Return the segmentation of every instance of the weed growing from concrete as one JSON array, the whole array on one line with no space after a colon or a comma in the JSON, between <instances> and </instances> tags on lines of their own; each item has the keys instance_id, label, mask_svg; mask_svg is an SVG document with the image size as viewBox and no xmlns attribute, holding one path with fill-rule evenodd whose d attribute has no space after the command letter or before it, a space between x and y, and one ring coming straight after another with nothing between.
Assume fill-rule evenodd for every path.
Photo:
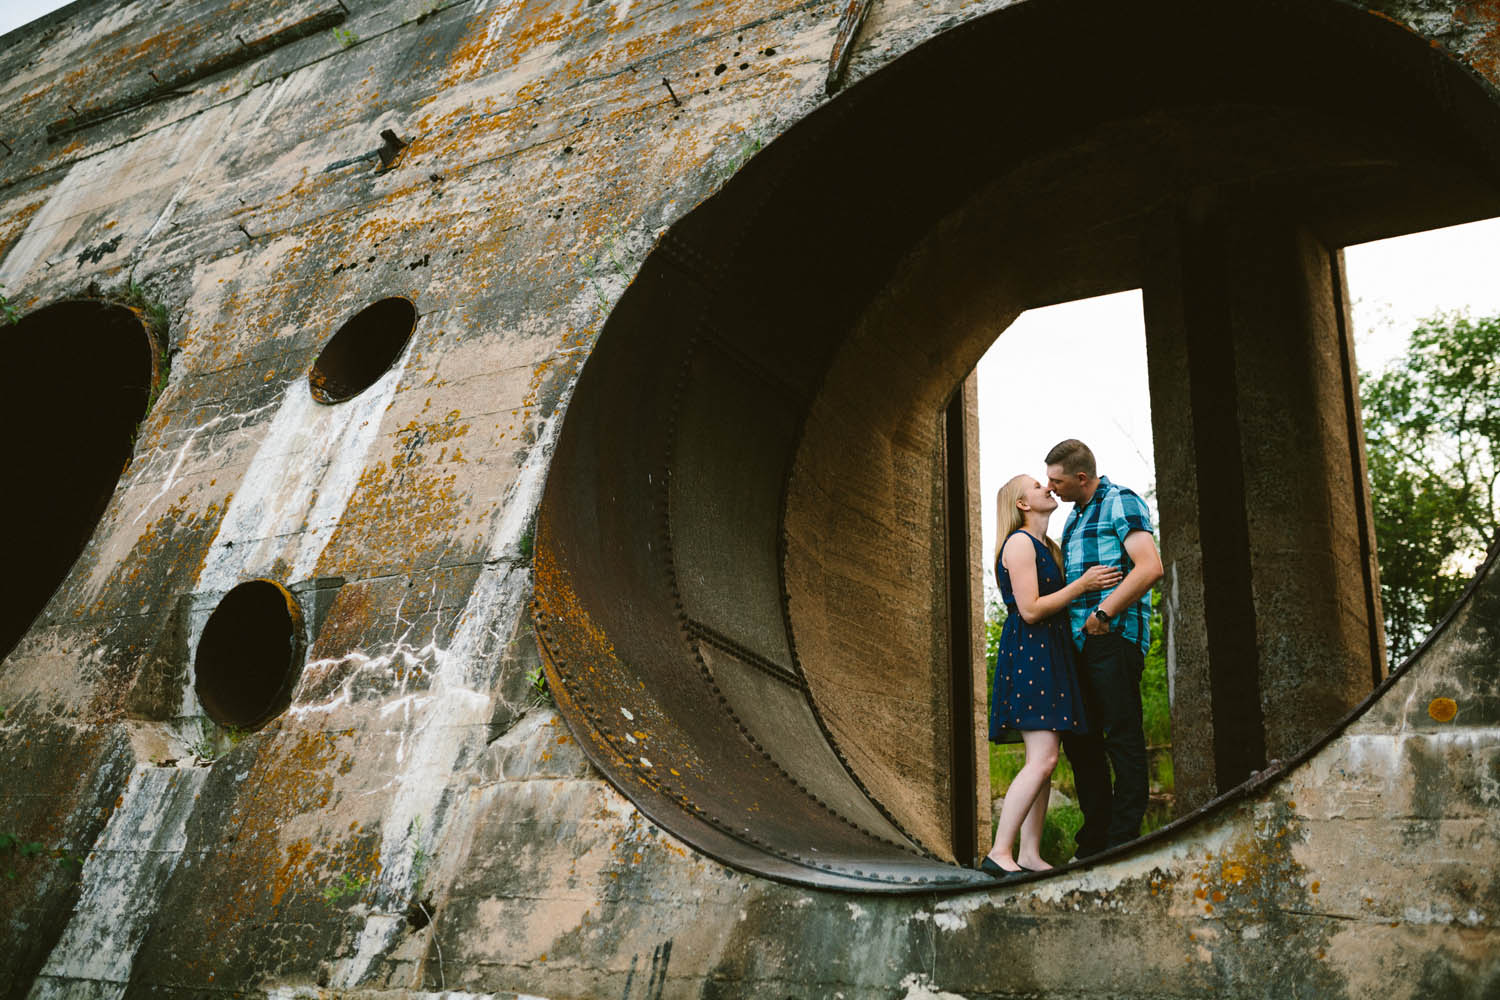
<instances>
[{"instance_id":1,"label":"weed growing from concrete","mask_svg":"<svg viewBox=\"0 0 1500 1000\"><path fill-rule=\"evenodd\" d=\"M552 698L545 673L542 668L539 666L527 673L526 677L529 686L530 700L530 707L535 708L552 703Z\"/></svg>"},{"instance_id":2,"label":"weed growing from concrete","mask_svg":"<svg viewBox=\"0 0 1500 1000\"><path fill-rule=\"evenodd\" d=\"M144 287L133 281L129 281L104 293L105 298L134 309L143 314L151 328L151 332L161 341L165 340L169 324L169 318L165 306L149 297Z\"/></svg>"},{"instance_id":3,"label":"weed growing from concrete","mask_svg":"<svg viewBox=\"0 0 1500 1000\"><path fill-rule=\"evenodd\" d=\"M606 238L601 256L579 258L583 264L590 286L596 295L600 317L607 317L610 310L610 303L601 286L596 268L605 257L616 274L628 285L631 278L630 270L617 253L616 249L623 234L618 232L613 236Z\"/></svg>"},{"instance_id":4,"label":"weed growing from concrete","mask_svg":"<svg viewBox=\"0 0 1500 1000\"><path fill-rule=\"evenodd\" d=\"M141 427L167 385L170 373L171 353L168 348L170 324L169 315L165 306L151 298L144 287L132 280L100 293L95 286L90 288L91 294L98 294L105 300L130 308L143 318L152 339L158 350L155 378L150 388L145 409L132 434L132 452L139 437Z\"/></svg>"},{"instance_id":5,"label":"weed growing from concrete","mask_svg":"<svg viewBox=\"0 0 1500 1000\"><path fill-rule=\"evenodd\" d=\"M13 832L0 832L0 858L4 859L4 877L8 880L14 881L17 877L16 861L45 856L52 856L62 868L77 871L82 869L83 859L66 851L62 848L47 848L41 841L31 841Z\"/></svg>"},{"instance_id":6,"label":"weed growing from concrete","mask_svg":"<svg viewBox=\"0 0 1500 1000\"><path fill-rule=\"evenodd\" d=\"M322 896L325 906L332 907L342 900L351 897L359 895L365 888L368 881L365 876L353 876L346 872L323 889Z\"/></svg>"},{"instance_id":7,"label":"weed growing from concrete","mask_svg":"<svg viewBox=\"0 0 1500 1000\"><path fill-rule=\"evenodd\" d=\"M9 302L8 298L4 295L0 293L0 317L8 324L15 324L19 322L21 315L19 309Z\"/></svg>"},{"instance_id":8,"label":"weed growing from concrete","mask_svg":"<svg viewBox=\"0 0 1500 1000\"><path fill-rule=\"evenodd\" d=\"M719 170L715 179L715 186L721 185L737 172L746 162L764 147L766 134L775 128L775 122L746 136L740 147Z\"/></svg>"},{"instance_id":9,"label":"weed growing from concrete","mask_svg":"<svg viewBox=\"0 0 1500 1000\"><path fill-rule=\"evenodd\" d=\"M421 840L422 820L419 816L413 818L408 830L408 836L413 846L411 873L412 899L408 907L407 920L413 929L430 928L430 935L438 960L440 988L446 989L445 972L440 943L438 939L433 915L430 908L430 899L424 899L425 880L433 857Z\"/></svg>"},{"instance_id":10,"label":"weed growing from concrete","mask_svg":"<svg viewBox=\"0 0 1500 1000\"><path fill-rule=\"evenodd\" d=\"M423 844L421 838L422 821L420 816L413 818L408 830L408 837L413 843L413 854L411 870L413 894L421 895L428 867L432 859L431 855Z\"/></svg>"},{"instance_id":11,"label":"weed growing from concrete","mask_svg":"<svg viewBox=\"0 0 1500 1000\"><path fill-rule=\"evenodd\" d=\"M233 726L221 727L208 718L199 718L199 737L190 744L189 748L200 765L211 765L240 743L250 732Z\"/></svg>"},{"instance_id":12,"label":"weed growing from concrete","mask_svg":"<svg viewBox=\"0 0 1500 1000\"><path fill-rule=\"evenodd\" d=\"M331 33L336 42L337 41L341 48L347 49L355 44L360 40L358 34L351 29L339 28L333 28Z\"/></svg>"}]
</instances>

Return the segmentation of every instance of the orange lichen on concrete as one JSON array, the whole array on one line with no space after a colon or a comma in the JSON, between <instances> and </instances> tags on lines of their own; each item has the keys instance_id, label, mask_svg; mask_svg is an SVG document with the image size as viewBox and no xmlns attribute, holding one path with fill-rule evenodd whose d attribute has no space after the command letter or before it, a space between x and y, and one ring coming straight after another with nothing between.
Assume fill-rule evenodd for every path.
<instances>
[{"instance_id":1,"label":"orange lichen on concrete","mask_svg":"<svg viewBox=\"0 0 1500 1000\"><path fill-rule=\"evenodd\" d=\"M1457 704L1454 699L1446 697L1437 697L1430 702L1427 709L1428 715L1434 720L1441 723L1451 722L1457 714Z\"/></svg>"},{"instance_id":2,"label":"orange lichen on concrete","mask_svg":"<svg viewBox=\"0 0 1500 1000\"><path fill-rule=\"evenodd\" d=\"M340 522L320 560L320 572L332 573L348 558L367 566L431 566L454 544L469 500L457 490L458 473L429 472L425 467L443 462L451 469L465 460L456 448L451 455L444 446L437 455L429 454L429 445L459 438L468 433L468 424L458 422L456 411L443 421L409 424L396 434L397 451L389 459L379 461L363 470Z\"/></svg>"},{"instance_id":3,"label":"orange lichen on concrete","mask_svg":"<svg viewBox=\"0 0 1500 1000\"><path fill-rule=\"evenodd\" d=\"M1455 18L1469 25L1480 25L1485 28L1474 42L1465 47L1461 57L1493 85L1500 85L1500 0L1475 0L1455 8Z\"/></svg>"},{"instance_id":4,"label":"orange lichen on concrete","mask_svg":"<svg viewBox=\"0 0 1500 1000\"><path fill-rule=\"evenodd\" d=\"M543 525L539 524L533 569L534 589L538 616L545 620L544 628L565 627L570 632L585 638L590 649L606 657L613 658L615 649L608 637L591 619L582 601L573 589L566 573L558 566ZM540 645L545 655L547 649L547 642ZM560 677L549 679L560 683Z\"/></svg>"},{"instance_id":5,"label":"orange lichen on concrete","mask_svg":"<svg viewBox=\"0 0 1500 1000\"><path fill-rule=\"evenodd\" d=\"M1297 840L1295 818L1284 805L1276 804L1269 814L1257 816L1254 835L1233 842L1215 858L1212 852L1206 852L1203 864L1189 874L1195 886L1191 895L1205 915L1215 914L1221 919L1246 918L1261 921L1299 899L1304 900L1305 868L1292 856L1291 843Z\"/></svg>"},{"instance_id":6,"label":"orange lichen on concrete","mask_svg":"<svg viewBox=\"0 0 1500 1000\"><path fill-rule=\"evenodd\" d=\"M16 209L9 209L0 221L0 260L4 259L25 231L32 218L45 202L44 198L28 203Z\"/></svg>"},{"instance_id":7,"label":"orange lichen on concrete","mask_svg":"<svg viewBox=\"0 0 1500 1000\"><path fill-rule=\"evenodd\" d=\"M200 510L191 510L186 494L170 505L162 515L149 523L122 559L106 556L90 571L87 587L94 598L91 603L75 605L72 613L75 618L106 616L119 607L130 605L137 611L144 611L165 594L180 591L197 579L207 557L211 541L228 508L232 493Z\"/></svg>"}]
</instances>

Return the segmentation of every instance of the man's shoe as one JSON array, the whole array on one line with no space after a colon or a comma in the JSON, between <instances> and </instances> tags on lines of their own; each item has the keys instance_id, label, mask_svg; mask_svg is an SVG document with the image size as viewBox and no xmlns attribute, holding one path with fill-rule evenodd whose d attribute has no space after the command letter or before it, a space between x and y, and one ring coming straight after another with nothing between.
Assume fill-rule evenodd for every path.
<instances>
[{"instance_id":1,"label":"man's shoe","mask_svg":"<svg viewBox=\"0 0 1500 1000\"><path fill-rule=\"evenodd\" d=\"M1102 846L1085 848L1081 846L1076 849L1074 854L1068 861L1083 861L1095 855L1102 853L1106 848Z\"/></svg>"}]
</instances>

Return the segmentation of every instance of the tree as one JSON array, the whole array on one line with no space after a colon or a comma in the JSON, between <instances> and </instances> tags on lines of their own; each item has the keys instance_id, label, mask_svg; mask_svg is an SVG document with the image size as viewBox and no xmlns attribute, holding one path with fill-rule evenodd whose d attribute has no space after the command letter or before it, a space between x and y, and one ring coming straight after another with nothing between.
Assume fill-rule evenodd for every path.
<instances>
[{"instance_id":1,"label":"tree","mask_svg":"<svg viewBox=\"0 0 1500 1000\"><path fill-rule=\"evenodd\" d=\"M1406 356L1378 374L1361 373L1361 389L1376 540L1388 642L1393 661L1405 658L1455 602L1500 529L1497 477L1500 473L1500 317L1472 319L1463 313L1437 314L1414 330Z\"/></svg>"}]
</instances>

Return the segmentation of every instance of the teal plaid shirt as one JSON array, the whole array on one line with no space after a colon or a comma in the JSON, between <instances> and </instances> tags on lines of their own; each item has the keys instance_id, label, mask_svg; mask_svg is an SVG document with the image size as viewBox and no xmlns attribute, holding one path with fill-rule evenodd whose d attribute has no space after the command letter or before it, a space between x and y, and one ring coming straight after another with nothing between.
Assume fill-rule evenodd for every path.
<instances>
[{"instance_id":1,"label":"teal plaid shirt","mask_svg":"<svg viewBox=\"0 0 1500 1000\"><path fill-rule=\"evenodd\" d=\"M1102 475L1095 493L1088 504L1075 507L1064 528L1062 539L1067 581L1075 581L1091 566L1097 564L1116 565L1127 575L1134 565L1124 548L1124 538L1136 531L1152 532L1150 512L1143 500L1131 490L1116 486ZM1150 643L1151 594L1150 590L1138 600L1115 615L1111 628L1147 653ZM1069 604L1070 625L1077 645L1081 649L1085 640L1084 623L1112 590L1087 592Z\"/></svg>"}]
</instances>

